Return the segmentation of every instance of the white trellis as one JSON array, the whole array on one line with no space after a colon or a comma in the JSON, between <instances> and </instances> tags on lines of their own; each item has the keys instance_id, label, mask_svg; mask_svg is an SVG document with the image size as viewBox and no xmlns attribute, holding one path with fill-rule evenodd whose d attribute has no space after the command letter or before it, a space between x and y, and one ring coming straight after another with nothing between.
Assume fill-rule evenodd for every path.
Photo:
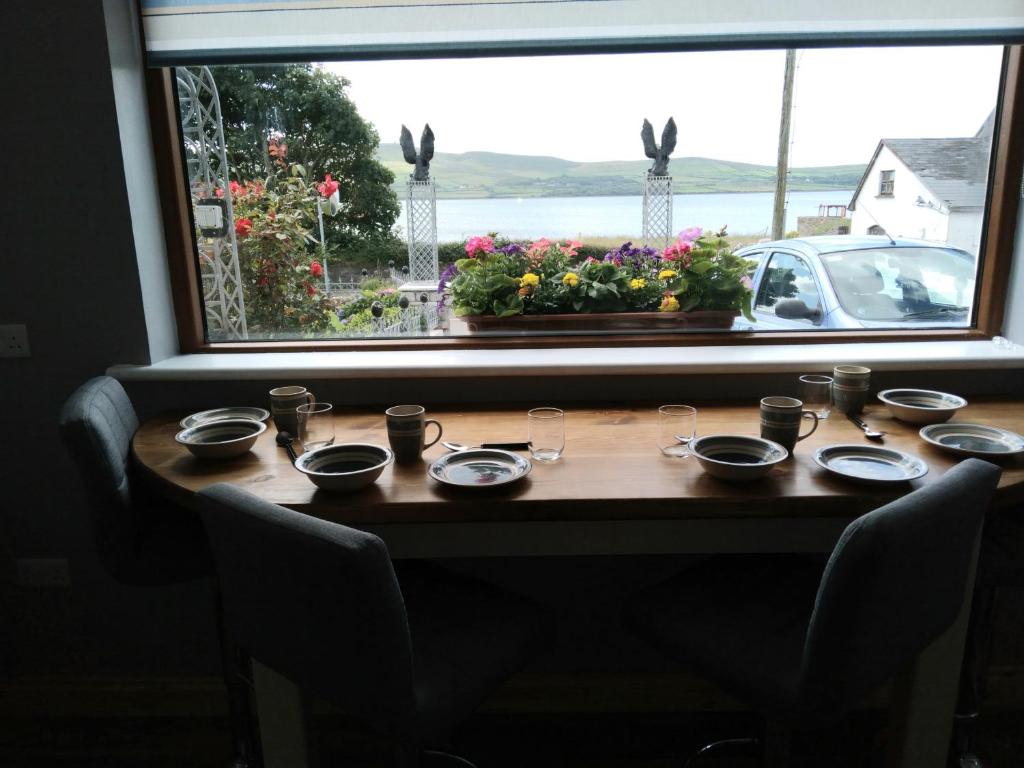
<instances>
[{"instance_id":1,"label":"white trellis","mask_svg":"<svg viewBox=\"0 0 1024 768\"><path fill-rule=\"evenodd\" d=\"M643 200L643 239L645 245L664 249L670 245L673 239L673 223L672 218L673 210L672 176L656 176L645 174L643 184L644 193Z\"/></svg>"},{"instance_id":2,"label":"white trellis","mask_svg":"<svg viewBox=\"0 0 1024 768\"><path fill-rule=\"evenodd\" d=\"M436 204L436 187L432 178L421 182L409 178L407 185L407 231L410 277L413 282L432 282L436 284L439 278Z\"/></svg>"},{"instance_id":3,"label":"white trellis","mask_svg":"<svg viewBox=\"0 0 1024 768\"><path fill-rule=\"evenodd\" d=\"M211 341L248 338L237 244L235 235L233 213L220 102L213 75L207 66L195 69L179 68L175 69L181 116L181 126L193 207L202 199L214 197L220 189L225 206L226 233L222 236L208 237L197 232L196 240L198 248L208 334Z\"/></svg>"}]
</instances>

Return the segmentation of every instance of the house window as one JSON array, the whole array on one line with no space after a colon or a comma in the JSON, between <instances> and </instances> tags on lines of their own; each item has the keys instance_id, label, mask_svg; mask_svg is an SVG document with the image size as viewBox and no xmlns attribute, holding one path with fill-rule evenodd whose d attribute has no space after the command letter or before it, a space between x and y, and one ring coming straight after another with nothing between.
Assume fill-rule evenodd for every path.
<instances>
[{"instance_id":1,"label":"house window","mask_svg":"<svg viewBox=\"0 0 1024 768\"><path fill-rule=\"evenodd\" d=\"M891 197L894 193L894 182L895 170L881 170L879 178L879 196L884 197Z\"/></svg>"},{"instance_id":2,"label":"house window","mask_svg":"<svg viewBox=\"0 0 1024 768\"><path fill-rule=\"evenodd\" d=\"M749 341L787 331L876 330L880 323L833 326L822 302L835 291L822 258L854 248L856 240L799 238L807 247L795 260L808 287L805 316L772 311L772 323L757 317L773 304L781 267L761 264L771 229L777 133L770 120L703 122L683 93L648 84L650 71L692 72L694 79L769 114L781 99L783 51L617 53L555 56L194 66L164 71L164 87L176 101L177 115L164 115L173 128L184 235L175 257L180 335L187 349L247 349L300 342L304 348L373 343L436 346L512 338L516 344L559 343L567 336L636 343L638 334L657 343ZM967 147L971 178L959 186L983 193L951 232L982 233L994 130L1019 143L1009 113L996 121L1000 98L1019 78L1019 49L979 46L950 48L820 49L801 51L784 232L790 239L825 206L847 206L876 162L871 150L893 132L885 114L866 113L838 128L831 119L839 98L826 75L838 67L867 75L850 87L868 94L880 86L876 68L854 66L883 57L885 85L917 95L908 109L922 138L943 134ZM914 306L920 320L892 320L891 329L972 332L999 313L978 308L973 293L952 309ZM644 190L651 170L672 143L669 238L644 231ZM900 232L861 199L832 232ZM912 87L923 63L970 69L976 76L946 79L940 92ZM974 111L973 130L948 121L949 87ZM630 82L629 110L587 106L608 103L608 82ZM975 271L985 260L977 248L946 241L934 245L963 251ZM892 143L902 156L930 151L921 138ZM879 196L893 196L894 170L879 170ZM407 89L410 76L444 85L445 89ZM751 74L771 73L772 90ZM657 192L647 188L648 206L657 206ZM677 127L675 138L664 127L671 116ZM1012 164L1003 164L1002 174L1020 173Z\"/></svg>"}]
</instances>

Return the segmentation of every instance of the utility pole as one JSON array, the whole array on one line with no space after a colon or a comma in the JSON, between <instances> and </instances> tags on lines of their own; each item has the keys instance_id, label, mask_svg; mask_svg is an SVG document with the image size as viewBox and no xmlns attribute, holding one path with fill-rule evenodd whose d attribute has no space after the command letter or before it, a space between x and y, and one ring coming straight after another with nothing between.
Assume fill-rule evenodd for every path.
<instances>
[{"instance_id":1,"label":"utility pole","mask_svg":"<svg viewBox=\"0 0 1024 768\"><path fill-rule=\"evenodd\" d=\"M786 52L783 95L778 148L777 175L774 203L772 231L772 240L783 239L785 232L786 194L792 101L795 72L796 51L788 48Z\"/></svg>"}]
</instances>

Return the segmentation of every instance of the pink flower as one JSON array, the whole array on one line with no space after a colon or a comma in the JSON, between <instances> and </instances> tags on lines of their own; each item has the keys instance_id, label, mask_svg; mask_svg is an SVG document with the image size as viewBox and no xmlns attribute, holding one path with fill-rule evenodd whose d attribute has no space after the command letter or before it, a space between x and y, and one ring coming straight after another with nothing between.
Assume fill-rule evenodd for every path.
<instances>
[{"instance_id":1,"label":"pink flower","mask_svg":"<svg viewBox=\"0 0 1024 768\"><path fill-rule=\"evenodd\" d=\"M747 275L743 275L740 279L741 284L748 290L752 290L753 284L751 278Z\"/></svg>"},{"instance_id":2,"label":"pink flower","mask_svg":"<svg viewBox=\"0 0 1024 768\"><path fill-rule=\"evenodd\" d=\"M466 244L465 250L469 258L476 258L481 255L494 252L494 243L492 238L487 236L476 236L469 239Z\"/></svg>"},{"instance_id":3,"label":"pink flower","mask_svg":"<svg viewBox=\"0 0 1024 768\"><path fill-rule=\"evenodd\" d=\"M561 249L568 257L575 257L579 248L583 246L582 242L574 240L569 240Z\"/></svg>"},{"instance_id":4,"label":"pink flower","mask_svg":"<svg viewBox=\"0 0 1024 768\"><path fill-rule=\"evenodd\" d=\"M321 264L317 261L313 261L310 265L310 273L315 277L319 277L323 275L323 268Z\"/></svg>"},{"instance_id":5,"label":"pink flower","mask_svg":"<svg viewBox=\"0 0 1024 768\"><path fill-rule=\"evenodd\" d=\"M232 197L240 197L243 191L243 187L236 181L233 180L229 182L229 189Z\"/></svg>"},{"instance_id":6,"label":"pink flower","mask_svg":"<svg viewBox=\"0 0 1024 768\"><path fill-rule=\"evenodd\" d=\"M692 243L701 237L703 229L699 227L690 227L680 232L678 238L680 242L687 242Z\"/></svg>"},{"instance_id":7,"label":"pink flower","mask_svg":"<svg viewBox=\"0 0 1024 768\"><path fill-rule=\"evenodd\" d=\"M321 197L326 198L330 198L339 188L339 183L333 179L330 173L325 175L324 181L316 186Z\"/></svg>"},{"instance_id":8,"label":"pink flower","mask_svg":"<svg viewBox=\"0 0 1024 768\"><path fill-rule=\"evenodd\" d=\"M245 218L236 220L235 225L235 231L237 236L242 237L247 237L253 227L251 219Z\"/></svg>"}]
</instances>

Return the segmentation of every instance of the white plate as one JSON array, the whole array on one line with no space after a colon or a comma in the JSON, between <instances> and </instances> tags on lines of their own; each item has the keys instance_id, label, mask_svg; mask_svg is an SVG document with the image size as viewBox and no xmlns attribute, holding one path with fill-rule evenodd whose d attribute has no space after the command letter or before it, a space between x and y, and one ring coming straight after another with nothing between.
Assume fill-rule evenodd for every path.
<instances>
[{"instance_id":1,"label":"white plate","mask_svg":"<svg viewBox=\"0 0 1024 768\"><path fill-rule=\"evenodd\" d=\"M957 455L979 457L1009 456L1024 452L1024 437L1008 430L986 425L952 422L923 427L919 432L922 439L943 450Z\"/></svg>"},{"instance_id":2,"label":"white plate","mask_svg":"<svg viewBox=\"0 0 1024 768\"><path fill-rule=\"evenodd\" d=\"M502 485L518 481L530 472L532 465L529 459L507 451L495 449L470 449L445 455L433 462L428 470L428 475L441 483L456 487L476 488Z\"/></svg>"},{"instance_id":3,"label":"white plate","mask_svg":"<svg viewBox=\"0 0 1024 768\"><path fill-rule=\"evenodd\" d=\"M928 465L919 457L888 448L864 445L832 445L818 449L813 456L814 461L829 472L864 483L875 484L901 483L924 476L928 471Z\"/></svg>"},{"instance_id":4,"label":"white plate","mask_svg":"<svg viewBox=\"0 0 1024 768\"><path fill-rule=\"evenodd\" d=\"M246 419L263 422L269 418L270 414L267 410L255 407L225 407L194 413L181 420L180 425L184 430L201 424L228 419Z\"/></svg>"}]
</instances>

